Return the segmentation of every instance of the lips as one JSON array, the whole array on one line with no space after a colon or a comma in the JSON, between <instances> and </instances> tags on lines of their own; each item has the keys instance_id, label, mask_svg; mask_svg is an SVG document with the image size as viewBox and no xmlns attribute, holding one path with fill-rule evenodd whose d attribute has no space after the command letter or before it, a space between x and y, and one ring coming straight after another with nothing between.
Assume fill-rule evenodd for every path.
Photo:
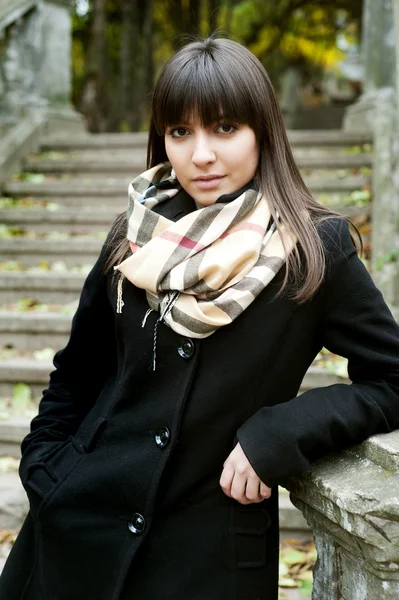
<instances>
[{"instance_id":1,"label":"lips","mask_svg":"<svg viewBox=\"0 0 399 600\"><path fill-rule=\"evenodd\" d=\"M217 179L224 177L223 175L214 174L210 174L208 175L200 176L193 180L196 181L207 181Z\"/></svg>"},{"instance_id":2,"label":"lips","mask_svg":"<svg viewBox=\"0 0 399 600\"><path fill-rule=\"evenodd\" d=\"M211 189L217 187L224 177L224 176L221 175L212 174L204 176L197 177L199 178L194 179L194 182L198 188L203 189Z\"/></svg>"}]
</instances>

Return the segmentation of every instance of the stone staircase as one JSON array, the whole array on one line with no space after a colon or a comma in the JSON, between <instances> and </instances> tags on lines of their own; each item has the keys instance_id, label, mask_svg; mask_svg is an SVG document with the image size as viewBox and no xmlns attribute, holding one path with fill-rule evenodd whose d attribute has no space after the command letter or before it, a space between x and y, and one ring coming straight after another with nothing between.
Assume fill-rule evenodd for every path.
<instances>
[{"instance_id":1,"label":"stone staircase","mask_svg":"<svg viewBox=\"0 0 399 600\"><path fill-rule=\"evenodd\" d=\"M27 430L42 390L46 387L53 353L67 342L72 317L85 276L97 257L102 242L115 216L126 208L128 182L144 169L146 133L126 134L76 135L42 139L41 153L26 159L23 173L17 174L5 184L0 206L0 455L19 456L19 442ZM372 157L370 139L363 135L346 134L341 131L290 131L290 140L305 180L315 195L338 211L365 222L368 217L368 206L359 206L369 194ZM312 366L301 389L330 384L343 379ZM306 526L297 513L291 518L292 506L286 502L282 507L282 527L302 529ZM27 384L22 402L14 387L18 383Z\"/></svg>"}]
</instances>

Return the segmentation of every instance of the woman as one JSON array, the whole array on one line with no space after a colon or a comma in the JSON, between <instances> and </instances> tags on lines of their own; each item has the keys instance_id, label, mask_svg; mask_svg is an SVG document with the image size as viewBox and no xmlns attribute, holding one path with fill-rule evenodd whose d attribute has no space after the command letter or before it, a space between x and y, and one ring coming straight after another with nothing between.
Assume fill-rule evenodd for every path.
<instances>
[{"instance_id":1,"label":"woman","mask_svg":"<svg viewBox=\"0 0 399 600\"><path fill-rule=\"evenodd\" d=\"M291 152L274 92L264 68L248 50L230 40L210 38L184 46L165 66L155 88L148 151L148 171L131 182L128 214L118 217L97 262L85 282L68 345L54 357L55 368L30 432L23 442L20 473L32 507L0 580L0 596L11 600L273 600L277 599L278 535L277 485L307 469L316 458L359 442L377 432L387 432L399 426L399 328L358 257L346 223L315 202L299 174ZM322 346L347 357L352 385L336 385L296 395L305 372Z\"/></svg>"}]
</instances>

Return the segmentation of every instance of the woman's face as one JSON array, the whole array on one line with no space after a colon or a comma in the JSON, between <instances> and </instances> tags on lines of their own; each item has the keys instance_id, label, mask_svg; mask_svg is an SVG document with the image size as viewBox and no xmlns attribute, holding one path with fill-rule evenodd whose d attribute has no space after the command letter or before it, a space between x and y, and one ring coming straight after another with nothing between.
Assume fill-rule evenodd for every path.
<instances>
[{"instance_id":1,"label":"woman's face","mask_svg":"<svg viewBox=\"0 0 399 600\"><path fill-rule=\"evenodd\" d=\"M232 123L223 120L205 128L198 119L192 118L187 122L168 127L165 133L165 144L167 156L176 174L177 179L184 189L195 201L203 206L213 205L221 195L234 192L246 184L254 177L259 162L259 151L254 130L247 125Z\"/></svg>"}]
</instances>

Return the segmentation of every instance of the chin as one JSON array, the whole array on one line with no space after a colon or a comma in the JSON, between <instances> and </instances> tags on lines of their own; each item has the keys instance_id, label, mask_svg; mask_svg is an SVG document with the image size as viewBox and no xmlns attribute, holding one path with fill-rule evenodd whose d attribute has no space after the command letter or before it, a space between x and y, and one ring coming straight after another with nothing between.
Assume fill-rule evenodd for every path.
<instances>
[{"instance_id":1,"label":"chin","mask_svg":"<svg viewBox=\"0 0 399 600\"><path fill-rule=\"evenodd\" d=\"M215 204L218 199L222 194L216 194L218 195L213 194L213 195L197 197L193 197L195 201L205 207L205 206L209 206Z\"/></svg>"}]
</instances>

